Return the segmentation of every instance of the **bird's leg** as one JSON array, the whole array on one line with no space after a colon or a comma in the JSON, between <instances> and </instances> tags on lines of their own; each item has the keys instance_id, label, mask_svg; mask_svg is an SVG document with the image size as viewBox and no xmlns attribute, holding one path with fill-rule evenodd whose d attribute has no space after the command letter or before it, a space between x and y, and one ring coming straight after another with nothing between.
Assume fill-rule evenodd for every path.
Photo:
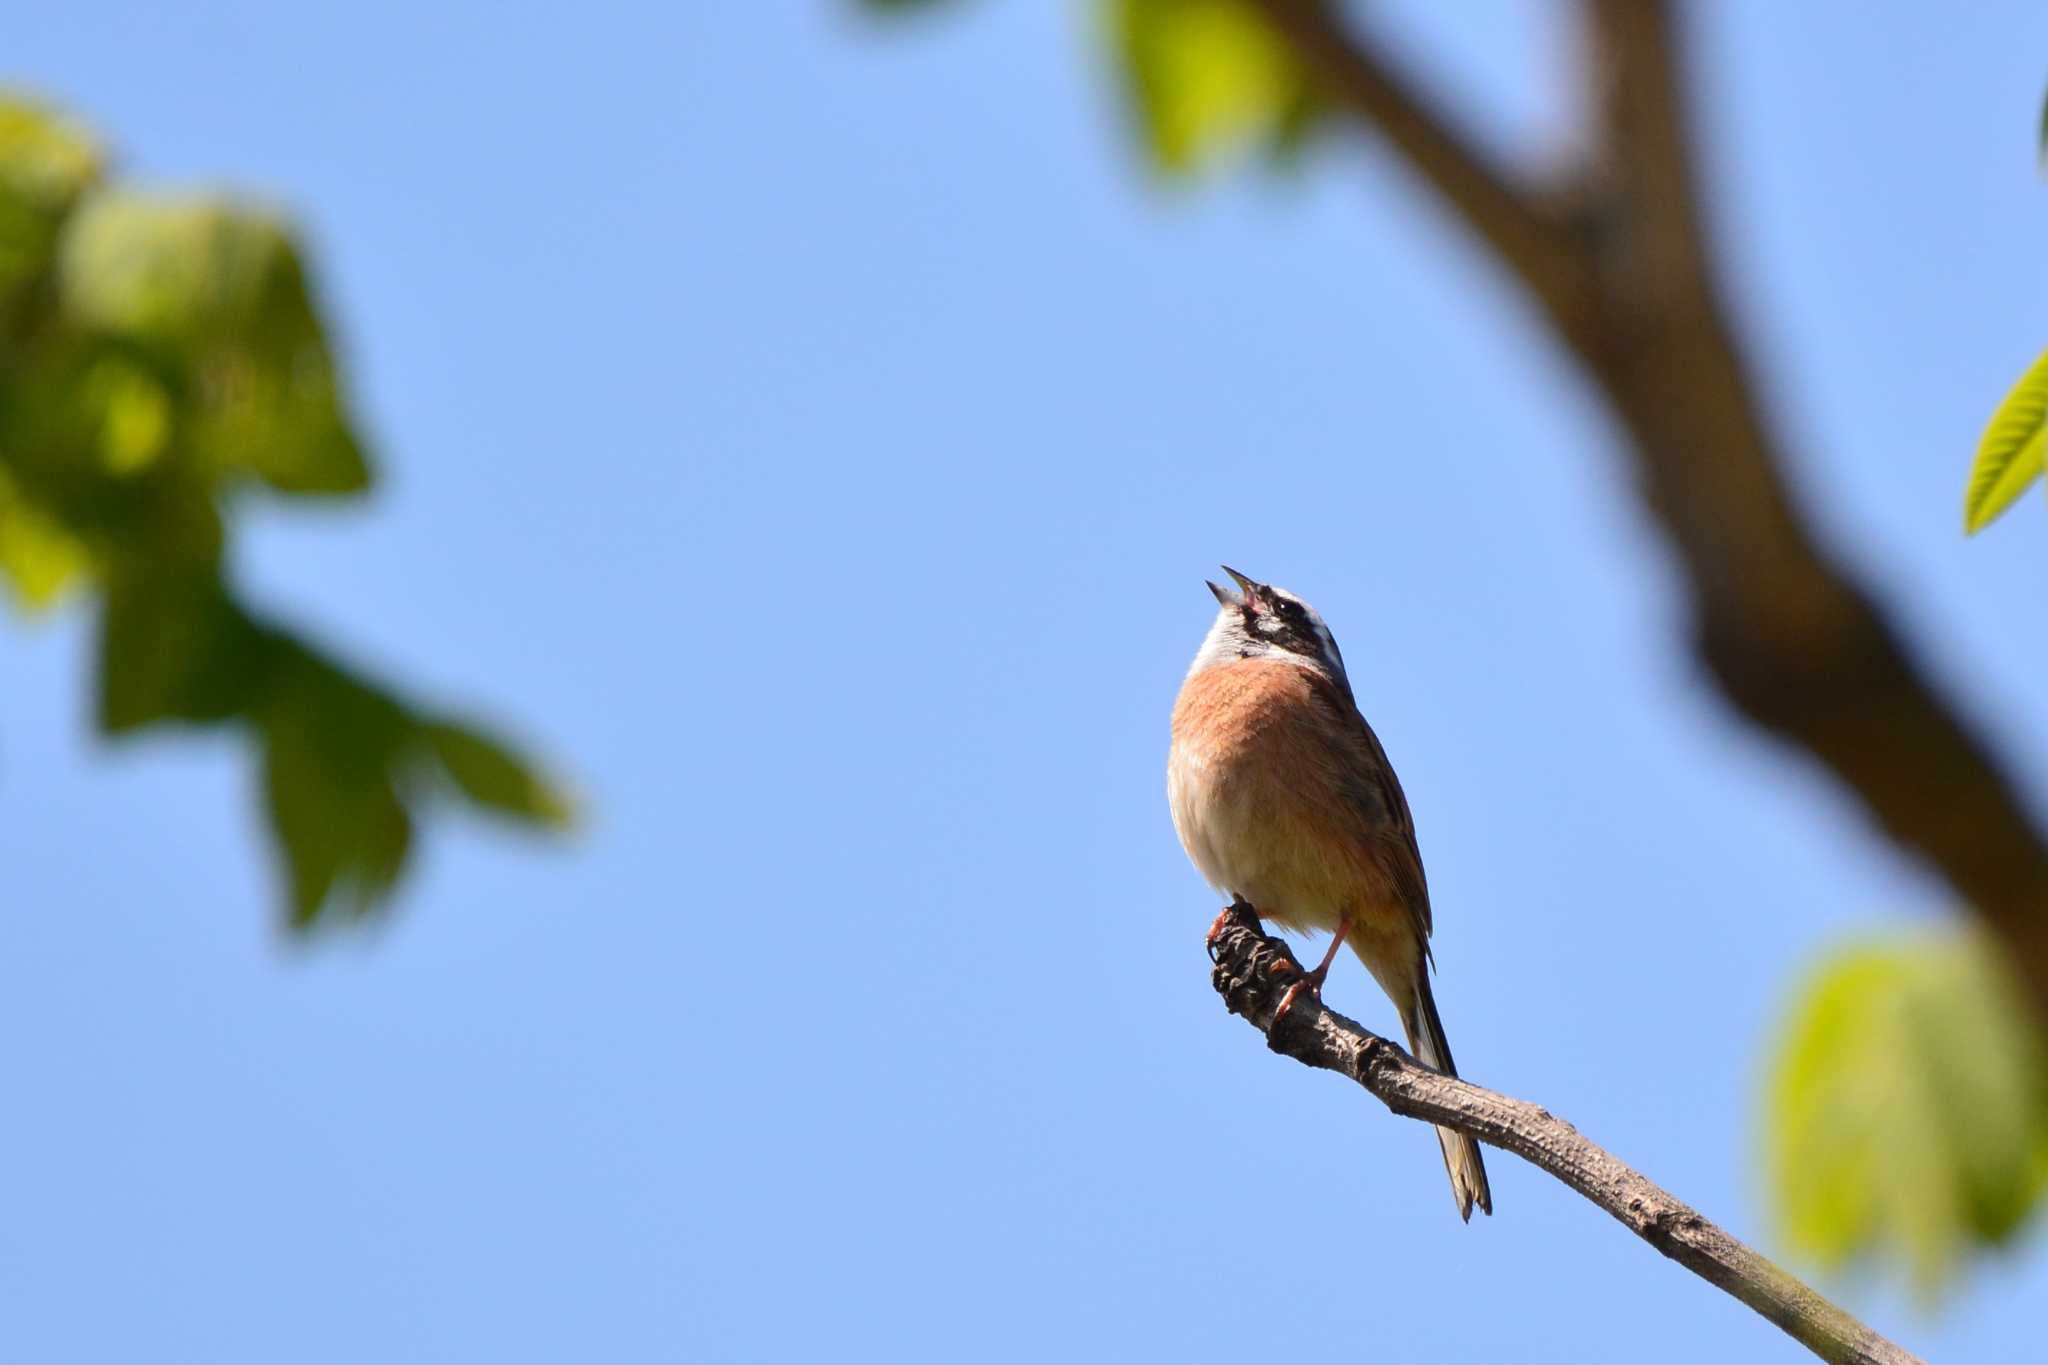
<instances>
[{"instance_id":1,"label":"bird's leg","mask_svg":"<svg viewBox=\"0 0 2048 1365\"><path fill-rule=\"evenodd\" d=\"M1338 951L1345 941L1351 926L1349 916L1341 917L1328 949L1317 967L1302 976L1290 986L1276 1010L1268 1029L1277 1028L1293 1006L1297 998L1304 990L1319 999L1321 988Z\"/></svg>"}]
</instances>

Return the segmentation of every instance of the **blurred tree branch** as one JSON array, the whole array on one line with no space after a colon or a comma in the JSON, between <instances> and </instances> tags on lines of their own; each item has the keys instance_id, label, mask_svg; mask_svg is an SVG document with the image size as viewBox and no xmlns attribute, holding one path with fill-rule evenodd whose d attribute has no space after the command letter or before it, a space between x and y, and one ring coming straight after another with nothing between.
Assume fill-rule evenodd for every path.
<instances>
[{"instance_id":1,"label":"blurred tree branch","mask_svg":"<svg viewBox=\"0 0 2048 1365\"><path fill-rule=\"evenodd\" d=\"M1866 1365L1907 1365L1920 1359L1878 1334L1541 1107L1439 1073L1310 996L1300 998L1277 1032L1271 1021L1284 985L1303 971L1284 941L1263 934L1254 908L1239 902L1225 910L1210 934L1214 986L1228 1007L1266 1034L1270 1049L1310 1066L1343 1074L1361 1085L1396 1114L1454 1128L1531 1163L1597 1205L1658 1251L1755 1310L1827 1362Z\"/></svg>"},{"instance_id":2,"label":"blurred tree branch","mask_svg":"<svg viewBox=\"0 0 2048 1365\"><path fill-rule=\"evenodd\" d=\"M1696 651L1726 697L1746 718L1820 761L1895 843L1938 871L2005 943L2038 1011L2048 1011L2048 844L1999 763L1937 690L1875 597L1816 538L1784 482L1785 449L1767 419L1743 348L1729 321L1699 207L1698 171L1684 103L1683 30L1666 0L1583 0L1596 89L1582 163L1563 183L1540 189L1489 163L1325 0L1253 0L1295 50L1328 100L1378 129L1525 286L1621 427L1645 503L1675 552L1689 589Z\"/></svg>"}]
</instances>

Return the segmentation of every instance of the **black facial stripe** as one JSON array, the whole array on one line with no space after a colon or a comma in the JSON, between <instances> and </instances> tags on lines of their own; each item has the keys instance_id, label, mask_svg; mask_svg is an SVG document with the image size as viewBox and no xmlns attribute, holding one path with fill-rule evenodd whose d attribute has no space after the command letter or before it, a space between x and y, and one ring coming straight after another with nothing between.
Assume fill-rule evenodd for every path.
<instances>
[{"instance_id":1,"label":"black facial stripe","mask_svg":"<svg viewBox=\"0 0 2048 1365\"><path fill-rule=\"evenodd\" d=\"M1248 603L1242 609L1245 632L1252 638L1269 642L1289 652L1315 659L1324 658L1323 642L1313 626L1299 607L1282 599L1276 611L1262 612Z\"/></svg>"},{"instance_id":2,"label":"black facial stripe","mask_svg":"<svg viewBox=\"0 0 2048 1365\"><path fill-rule=\"evenodd\" d=\"M1321 658L1323 654L1322 642L1311 627L1282 619L1281 628L1272 638L1291 652L1300 653L1312 658Z\"/></svg>"}]
</instances>

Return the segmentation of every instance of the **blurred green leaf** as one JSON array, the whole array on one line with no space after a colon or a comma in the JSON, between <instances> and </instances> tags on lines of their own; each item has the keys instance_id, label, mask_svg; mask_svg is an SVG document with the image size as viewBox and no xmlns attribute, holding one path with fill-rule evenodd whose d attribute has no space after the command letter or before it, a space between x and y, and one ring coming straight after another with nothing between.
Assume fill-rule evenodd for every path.
<instances>
[{"instance_id":1,"label":"blurred green leaf","mask_svg":"<svg viewBox=\"0 0 2048 1365\"><path fill-rule=\"evenodd\" d=\"M1847 949L1826 960L1803 985L1774 1057L1766 1104L1766 1166L1777 1219L1791 1244L1833 1270L1861 1257L1900 1262L1923 1297L1937 1293L1972 1248L2004 1244L2036 1207L2048 1175L2048 1096L2041 1039L1994 946L1970 934L1920 935Z\"/></svg>"},{"instance_id":2,"label":"blurred green leaf","mask_svg":"<svg viewBox=\"0 0 2048 1365\"><path fill-rule=\"evenodd\" d=\"M172 568L155 559L122 565L107 581L99 638L99 724L102 731L114 735L157 721L213 722L243 713L266 686L277 662L276 642L243 613L208 566Z\"/></svg>"},{"instance_id":3,"label":"blurred green leaf","mask_svg":"<svg viewBox=\"0 0 2048 1365\"><path fill-rule=\"evenodd\" d=\"M0 466L0 574L4 574L19 604L26 610L37 611L51 607L68 587L74 584L90 562L85 546L16 487L4 468Z\"/></svg>"},{"instance_id":4,"label":"blurred green leaf","mask_svg":"<svg viewBox=\"0 0 2048 1365\"><path fill-rule=\"evenodd\" d=\"M384 903L404 873L424 803L454 794L531 824L560 828L570 820L569 802L507 745L452 717L428 723L392 694L243 608L225 580L233 491L252 478L287 493L348 493L367 487L370 470L348 422L335 364L294 237L279 217L227 199L144 194L100 187L97 145L57 116L0 94L0 572L19 601L33 609L89 576L103 591L97 637L96 722L109 735L167 723L243 724L261 748L265 807L284 869L290 923L304 928L336 904L359 916Z\"/></svg>"},{"instance_id":5,"label":"blurred green leaf","mask_svg":"<svg viewBox=\"0 0 2048 1365\"><path fill-rule=\"evenodd\" d=\"M171 400L162 383L145 368L117 363L110 356L100 371L87 379L99 390L95 396L102 414L99 448L102 461L110 474L129 475L149 466L167 450L173 419Z\"/></svg>"},{"instance_id":6,"label":"blurred green leaf","mask_svg":"<svg viewBox=\"0 0 2048 1365\"><path fill-rule=\"evenodd\" d=\"M397 884L411 844L412 822L404 791L408 758L417 745L418 724L393 697L356 677L295 641L281 640L283 657L276 685L259 712L266 808L286 865L291 924L309 927L330 902L337 901L357 917L375 909Z\"/></svg>"},{"instance_id":7,"label":"blurred green leaf","mask_svg":"<svg viewBox=\"0 0 2048 1365\"><path fill-rule=\"evenodd\" d=\"M2044 470L2044 448L2048 448L2048 351L2044 351L1998 405L1980 441L1965 495L1965 533L1975 534L2010 506Z\"/></svg>"},{"instance_id":8,"label":"blurred green leaf","mask_svg":"<svg viewBox=\"0 0 2048 1365\"><path fill-rule=\"evenodd\" d=\"M77 198L96 182L102 172L102 154L96 142L80 128L19 95L0 91L0 315L12 309L16 293L44 270L53 252L59 226Z\"/></svg>"},{"instance_id":9,"label":"blurred green leaf","mask_svg":"<svg viewBox=\"0 0 2048 1365\"><path fill-rule=\"evenodd\" d=\"M570 822L570 804L511 748L452 718L426 721L393 695L297 640L272 632L278 660L265 679L254 714L263 746L266 807L287 871L289 921L299 929L312 925L330 905L358 917L376 910L391 893L404 871L423 806L444 791L442 773L474 803L532 824L561 829Z\"/></svg>"},{"instance_id":10,"label":"blurred green leaf","mask_svg":"<svg viewBox=\"0 0 2048 1365\"><path fill-rule=\"evenodd\" d=\"M1109 0L1112 40L1148 146L1157 164L1174 175L1195 173L1233 154L1262 145L1282 154L1299 147L1320 108L1311 85L1288 44L1255 9L1239 0Z\"/></svg>"},{"instance_id":11,"label":"blurred green leaf","mask_svg":"<svg viewBox=\"0 0 2048 1365\"><path fill-rule=\"evenodd\" d=\"M564 829L574 822L574 803L505 745L457 722L441 721L427 725L425 734L433 753L454 783L469 799L481 807L522 820Z\"/></svg>"},{"instance_id":12,"label":"blurred green leaf","mask_svg":"<svg viewBox=\"0 0 2048 1365\"><path fill-rule=\"evenodd\" d=\"M211 198L180 198L115 191L95 194L80 207L64 238L60 263L63 307L82 327L138 345L175 379L191 455L207 478L250 472L277 490L300 494L354 493L369 486L369 467L346 418L332 356L312 303L299 254L286 227L269 213Z\"/></svg>"}]
</instances>

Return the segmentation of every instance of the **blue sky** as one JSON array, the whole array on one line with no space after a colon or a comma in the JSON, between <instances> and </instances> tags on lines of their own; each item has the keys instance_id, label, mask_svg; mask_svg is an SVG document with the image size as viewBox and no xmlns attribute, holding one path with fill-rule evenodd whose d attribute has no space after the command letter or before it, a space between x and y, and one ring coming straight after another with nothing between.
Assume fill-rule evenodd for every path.
<instances>
[{"instance_id":1,"label":"blue sky","mask_svg":"<svg viewBox=\"0 0 2048 1365\"><path fill-rule=\"evenodd\" d=\"M82 615L0 631L1 1026L11 1037L0 1312L12 1359L179 1361L1233 1359L1271 1349L1374 1359L1581 1361L1806 1359L1800 1349L1512 1158L1494 1156L1495 1219L1459 1225L1430 1136L1335 1080L1276 1062L1210 994L1200 941L1216 902L1181 857L1163 802L1166 712L1213 605L1201 583L1221 560L1299 590L1328 617L1415 807L1436 901L1440 1005L1468 1075L1548 1105L1741 1234L1768 1239L1753 1143L1762 1044L1798 968L1845 933L1944 913L1945 891L1887 854L1825 781L1729 720L1681 652L1671 569L1631 502L1610 430L1499 275L1369 140L1336 138L1298 173L1171 192L1143 173L1079 6L993 0L879 31L841 5L168 7L78 0L12 33L7 69L101 128L152 183L243 186L289 205L307 228L387 477L365 510L260 512L239 556L248 590L427 695L476 702L576 774L595 819L560 849L455 822L434 834L397 915L371 933L295 943L278 934L246 756L203 735L101 749L87 735ZM1825 530L1889 594L1943 676L2048 800L2039 496L1975 542L1958 535L1961 479L1987 409L2048 338L2032 133L2048 62L2048 13L2023 5L1729 4L1702 5L1699 82L1729 276ZM1497 146L1556 155L1570 122L1558 5L1374 6L1400 46ZM2013 1359L2048 1286L2039 1235L1929 1319L1874 1279L1828 1287L1930 1357ZM1349 961L1328 998L1380 1028L1392 1013Z\"/></svg>"}]
</instances>

